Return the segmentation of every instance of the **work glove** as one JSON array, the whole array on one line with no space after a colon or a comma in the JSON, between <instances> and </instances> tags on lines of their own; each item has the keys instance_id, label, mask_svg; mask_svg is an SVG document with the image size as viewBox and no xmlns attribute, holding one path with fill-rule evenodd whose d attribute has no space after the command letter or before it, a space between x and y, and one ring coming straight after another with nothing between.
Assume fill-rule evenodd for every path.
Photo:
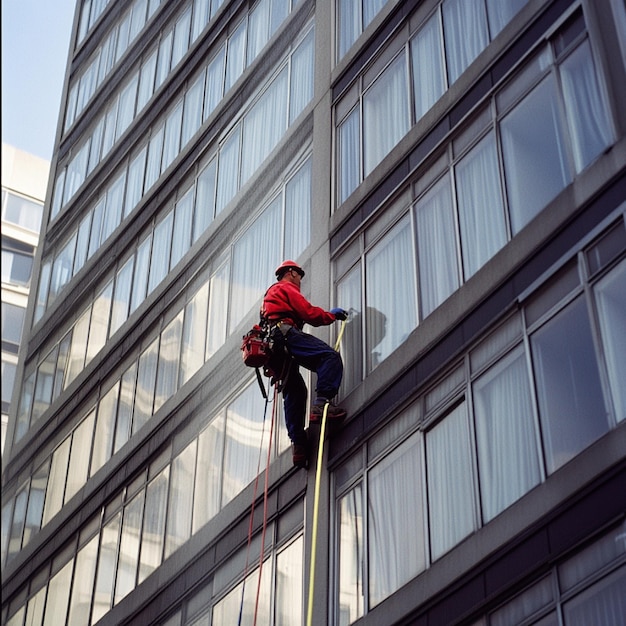
<instances>
[{"instance_id":1,"label":"work glove","mask_svg":"<svg viewBox=\"0 0 626 626\"><path fill-rule=\"evenodd\" d=\"M340 321L346 320L348 316L348 312L340 308L332 308L330 312L334 315L336 320L342 320Z\"/></svg>"}]
</instances>

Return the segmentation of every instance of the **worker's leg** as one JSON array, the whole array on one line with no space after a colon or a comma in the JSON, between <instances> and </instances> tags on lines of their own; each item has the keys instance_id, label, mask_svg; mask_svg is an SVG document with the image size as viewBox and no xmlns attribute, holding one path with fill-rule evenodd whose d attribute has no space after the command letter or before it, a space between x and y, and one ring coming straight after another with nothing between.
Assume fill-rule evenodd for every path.
<instances>
[{"instance_id":1,"label":"worker's leg","mask_svg":"<svg viewBox=\"0 0 626 626\"><path fill-rule=\"evenodd\" d=\"M283 395L284 406L285 422L289 438L293 443L300 444L306 444L307 439L304 429L305 419L307 404L307 388L296 364L292 363L288 378L282 391Z\"/></svg>"},{"instance_id":2,"label":"worker's leg","mask_svg":"<svg viewBox=\"0 0 626 626\"><path fill-rule=\"evenodd\" d=\"M292 328L286 335L288 350L297 363L317 374L317 382L316 389L317 395L330 400L337 394L341 383L343 372L343 363L339 354L322 340L314 336Z\"/></svg>"}]
</instances>

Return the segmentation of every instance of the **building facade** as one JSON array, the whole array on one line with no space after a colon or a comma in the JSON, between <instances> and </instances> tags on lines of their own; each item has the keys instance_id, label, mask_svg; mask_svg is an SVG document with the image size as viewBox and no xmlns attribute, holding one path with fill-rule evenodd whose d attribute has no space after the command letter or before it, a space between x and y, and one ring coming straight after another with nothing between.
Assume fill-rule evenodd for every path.
<instances>
[{"instance_id":1,"label":"building facade","mask_svg":"<svg viewBox=\"0 0 626 626\"><path fill-rule=\"evenodd\" d=\"M2 422L0 451L4 450L8 419L18 361L18 357L28 300L34 257L38 241L49 171L49 162L4 143L2 147L2 353Z\"/></svg>"},{"instance_id":2,"label":"building facade","mask_svg":"<svg viewBox=\"0 0 626 626\"><path fill-rule=\"evenodd\" d=\"M626 114L626 14L622 0L334 0L132 0L81 0L77 7L39 249L17 376L19 401L10 415L2 480L2 624L41 625L405 624L622 624L626 605ZM340 344L346 370L339 399L349 416L325 441L321 472L293 468L278 398L263 399L253 371L241 363L240 338L258 319L260 300L280 261L294 258L307 270L302 289L313 303L351 310ZM339 327L314 330L332 345ZM317 444L319 427L309 428L310 439Z\"/></svg>"}]
</instances>

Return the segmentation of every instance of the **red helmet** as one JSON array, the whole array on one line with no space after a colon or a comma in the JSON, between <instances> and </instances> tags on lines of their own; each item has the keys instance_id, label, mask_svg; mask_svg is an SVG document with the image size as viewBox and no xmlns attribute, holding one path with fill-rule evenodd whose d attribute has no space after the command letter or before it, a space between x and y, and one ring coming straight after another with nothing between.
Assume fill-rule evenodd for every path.
<instances>
[{"instance_id":1,"label":"red helmet","mask_svg":"<svg viewBox=\"0 0 626 626\"><path fill-rule=\"evenodd\" d=\"M293 269L299 273L304 278L305 273L299 265L295 262L291 260L286 260L281 263L275 270L275 274L278 280L280 280L283 274L288 270Z\"/></svg>"}]
</instances>

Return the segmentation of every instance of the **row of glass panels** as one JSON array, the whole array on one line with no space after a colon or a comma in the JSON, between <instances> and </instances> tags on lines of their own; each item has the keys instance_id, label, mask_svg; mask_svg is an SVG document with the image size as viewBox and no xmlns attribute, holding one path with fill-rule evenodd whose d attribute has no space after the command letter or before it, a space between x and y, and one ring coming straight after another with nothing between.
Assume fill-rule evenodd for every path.
<instances>
[{"instance_id":1,"label":"row of glass panels","mask_svg":"<svg viewBox=\"0 0 626 626\"><path fill-rule=\"evenodd\" d=\"M100 398L56 449L3 507L3 519L11 529L2 548L2 563L10 561L33 537L112 456L207 362L261 296L275 268L282 258L299 256L307 245L311 210L311 164L308 158L284 183L251 226L245 230L216 262L208 278L190 288L181 309L149 343L120 376L108 381L102 386ZM46 374L46 388L56 388L72 365L71 351L59 349L56 362L51 359ZM106 310L111 316L121 304L115 298L106 300ZM99 318L90 324L104 324L104 300ZM89 333L85 333L81 344L83 356ZM132 289L124 289L127 307ZM107 291L116 293L117 283Z\"/></svg>"},{"instance_id":2,"label":"row of glass panels","mask_svg":"<svg viewBox=\"0 0 626 626\"><path fill-rule=\"evenodd\" d=\"M626 284L626 234L623 215L598 246L571 260L546 284L525 301L522 310L465 356L460 366L430 392L416 402L336 470L336 560L337 582L335 600L337 623L348 624L364 615L474 532L478 530L616 426L626 420ZM610 270L589 277L590 267L601 257Z\"/></svg>"},{"instance_id":3,"label":"row of glass panels","mask_svg":"<svg viewBox=\"0 0 626 626\"><path fill-rule=\"evenodd\" d=\"M118 271L121 292L113 297L126 302L114 312L109 310L113 287L111 279L97 290L95 299L66 335L24 380L15 441L21 438L52 401L70 384L127 318L163 280L194 243L210 226L214 218L253 174L279 142L312 96L313 67L310 62L314 35L312 27L280 69L266 89L218 145L215 153L197 178L193 187L172 207L167 207L154 226L139 238L136 250ZM49 264L42 267L40 287L46 284L46 279L51 273L56 284L58 275L70 275L69 267L79 259L85 259L92 247L93 235L110 224L101 201L98 211L88 214L51 269ZM48 384L60 357L65 359L75 339L73 332L80 328L72 367L58 381L56 387ZM141 176L138 186L124 188L125 178L123 174L114 186L115 192L111 197L111 206L121 210L120 198L127 194L141 196ZM300 221L292 223L294 248L309 236L309 223ZM149 164L153 150L160 155L164 149L162 144L151 144L140 152L132 163ZM177 126L179 132L183 118L180 114ZM96 323L99 332L89 334ZM61 345L65 343L65 353L60 355ZM65 373L67 366L64 359L61 366ZM295 226L305 226L304 230L296 231ZM131 299L130 286L131 279L134 285ZM95 320L91 312L99 308Z\"/></svg>"}]
</instances>

